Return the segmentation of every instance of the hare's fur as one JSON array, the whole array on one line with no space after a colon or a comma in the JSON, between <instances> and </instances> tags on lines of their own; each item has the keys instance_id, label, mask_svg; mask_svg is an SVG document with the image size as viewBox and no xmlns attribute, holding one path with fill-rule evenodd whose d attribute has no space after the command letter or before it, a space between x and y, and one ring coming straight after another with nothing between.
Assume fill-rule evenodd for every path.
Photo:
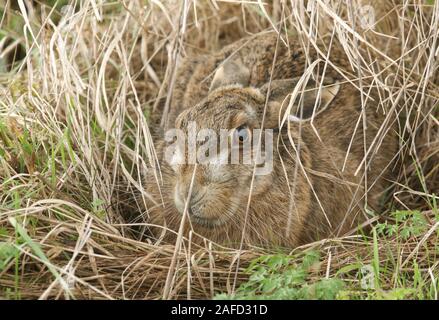
<instances>
[{"instance_id":1,"label":"hare's fur","mask_svg":"<svg viewBox=\"0 0 439 320\"><path fill-rule=\"evenodd\" d=\"M311 97L311 106L318 95L328 107L315 115L312 120L294 121L278 125L289 102L288 96L308 66L320 56L310 47L306 53L298 40L293 37L287 38L288 46L278 40L276 34L272 33L240 40L216 54L187 58L179 69L171 104L168 126L185 129L189 121L195 121L200 128L232 129L243 124L252 128L260 128L265 109L265 127L279 130L274 136L274 164L272 174L254 177L251 201L247 209L254 165L226 165L214 167L197 164L191 196L187 198L195 165L179 165L175 172L165 161L161 162L162 179L158 179L149 171L147 179L147 191L157 202L148 204L146 209L150 224L161 225L178 232L185 202L189 198L189 212L184 232L191 230L213 241L236 247L243 239L245 244L292 247L326 237L339 236L356 227L365 219L365 207L380 210L379 200L389 183L391 165L397 146L396 136L392 127L388 128L384 138L375 140L386 117L376 91L363 79L363 102L358 88L341 76L339 70L356 78L343 51L334 43L329 59L336 68L321 62L316 66L314 74L321 75L325 69L324 79L313 79L320 84L328 78L337 89L334 97L324 95L333 92L323 88L320 93ZM163 158L164 143L159 138L156 145L159 157ZM278 42L276 62L272 68L276 44ZM199 196L196 203L191 209L191 201ZM166 236L172 237L174 233L168 231ZM361 163L367 152L366 162Z\"/></svg>"}]
</instances>

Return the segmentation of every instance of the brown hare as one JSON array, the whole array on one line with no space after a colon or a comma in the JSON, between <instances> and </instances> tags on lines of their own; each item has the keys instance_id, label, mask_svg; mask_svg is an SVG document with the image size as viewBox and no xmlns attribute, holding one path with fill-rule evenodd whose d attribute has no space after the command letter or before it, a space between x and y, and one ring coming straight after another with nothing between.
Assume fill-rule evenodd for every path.
<instances>
[{"instance_id":1,"label":"brown hare","mask_svg":"<svg viewBox=\"0 0 439 320\"><path fill-rule=\"evenodd\" d=\"M154 201L147 202L146 213L152 225L163 226L176 232L154 227L155 234L171 240L179 229L183 214L187 214L184 229L185 236L190 230L215 242L234 247L239 246L241 242L245 245L292 247L327 237L340 236L355 228L364 220L366 209L379 210L379 200L388 185L392 160L397 147L397 139L390 124L386 134L379 134L385 115L375 88L363 81L363 90L367 93L362 100L357 81L349 81L341 74L354 74L343 51L334 44L327 66L317 51L310 47L305 51L297 38L290 37L280 42L275 32L243 39L214 54L188 58L182 64L178 72L169 115L168 127L179 129L188 137L190 126L195 124L196 130L209 129L217 133L225 129L235 141L241 156L246 152L242 147L245 141L260 141L252 146L252 150L258 146L266 153L270 142L263 130L272 130L272 154L270 171L263 174L254 174L262 165L255 160L245 163L230 163L231 147L220 165L217 160L203 163L188 161L190 148L179 150L179 164L165 162L167 145L161 138L156 144L160 161L161 176L148 173L146 190ZM259 135L255 138L255 129L263 129Z\"/></svg>"}]
</instances>

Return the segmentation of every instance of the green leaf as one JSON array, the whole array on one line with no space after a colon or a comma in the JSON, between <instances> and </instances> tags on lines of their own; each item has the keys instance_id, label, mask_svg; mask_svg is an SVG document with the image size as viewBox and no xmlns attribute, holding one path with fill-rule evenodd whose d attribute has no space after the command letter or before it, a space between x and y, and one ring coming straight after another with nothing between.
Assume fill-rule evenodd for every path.
<instances>
[{"instance_id":1,"label":"green leaf","mask_svg":"<svg viewBox=\"0 0 439 320\"><path fill-rule=\"evenodd\" d=\"M2 271L10 261L14 258L18 251L18 250L14 245L13 243L7 242L0 242L0 271Z\"/></svg>"}]
</instances>

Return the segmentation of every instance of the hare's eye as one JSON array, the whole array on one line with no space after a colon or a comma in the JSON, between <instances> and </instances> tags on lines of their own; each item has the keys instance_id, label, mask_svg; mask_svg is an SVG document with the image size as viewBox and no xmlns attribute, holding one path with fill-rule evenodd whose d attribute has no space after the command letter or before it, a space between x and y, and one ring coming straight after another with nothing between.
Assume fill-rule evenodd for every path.
<instances>
[{"instance_id":1,"label":"hare's eye","mask_svg":"<svg viewBox=\"0 0 439 320\"><path fill-rule=\"evenodd\" d=\"M246 126L239 126L235 131L236 140L240 143L246 142L250 137L251 133L250 134L250 129Z\"/></svg>"}]
</instances>

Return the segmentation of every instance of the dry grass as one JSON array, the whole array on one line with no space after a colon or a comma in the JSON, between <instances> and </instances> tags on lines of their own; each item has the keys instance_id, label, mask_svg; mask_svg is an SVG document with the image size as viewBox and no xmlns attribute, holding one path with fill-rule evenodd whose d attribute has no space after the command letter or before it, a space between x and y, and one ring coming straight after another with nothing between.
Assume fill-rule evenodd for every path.
<instances>
[{"instance_id":1,"label":"dry grass","mask_svg":"<svg viewBox=\"0 0 439 320\"><path fill-rule=\"evenodd\" d=\"M206 240L204 246L195 246L187 238L180 247L143 238L147 226L142 216L134 221L126 221L127 212L137 213L145 196L141 175L145 170L157 168L150 132L167 110L167 92L172 86L179 57L193 54L211 52L246 35L275 28L282 36L287 32L298 32L305 46L315 46L323 37L335 37L342 43L357 74L349 79L371 76L382 95L382 102L396 109L402 99L405 103L395 111L400 114L400 172L382 217L397 209L418 210L427 218L427 229L404 240L398 234L373 240L372 236L356 235L312 244L295 252L312 249L322 251L323 259L320 269L309 280L336 275L341 268L360 262L364 265L377 264L389 272L380 274L380 290L384 291L402 287L417 287L415 272L437 299L437 279L439 275L437 236L439 213L436 205L439 192L439 3L428 5L423 1L360 1L373 4L377 14L377 23L369 29L361 29L356 11L360 2L322 1L292 1L190 1L105 1L101 0L69 1L71 7L52 7L40 1L3 1L0 7L0 255L0 297L17 298L109 298L114 299L209 298L220 292L231 292L249 276L243 271L252 259L268 253L261 249L241 251L221 247ZM341 275L359 293L359 279L353 272ZM369 225L377 226L378 217L370 217ZM18 61L10 67L16 47ZM398 283L402 273L407 283ZM324 59L328 48L320 48Z\"/></svg>"}]
</instances>

